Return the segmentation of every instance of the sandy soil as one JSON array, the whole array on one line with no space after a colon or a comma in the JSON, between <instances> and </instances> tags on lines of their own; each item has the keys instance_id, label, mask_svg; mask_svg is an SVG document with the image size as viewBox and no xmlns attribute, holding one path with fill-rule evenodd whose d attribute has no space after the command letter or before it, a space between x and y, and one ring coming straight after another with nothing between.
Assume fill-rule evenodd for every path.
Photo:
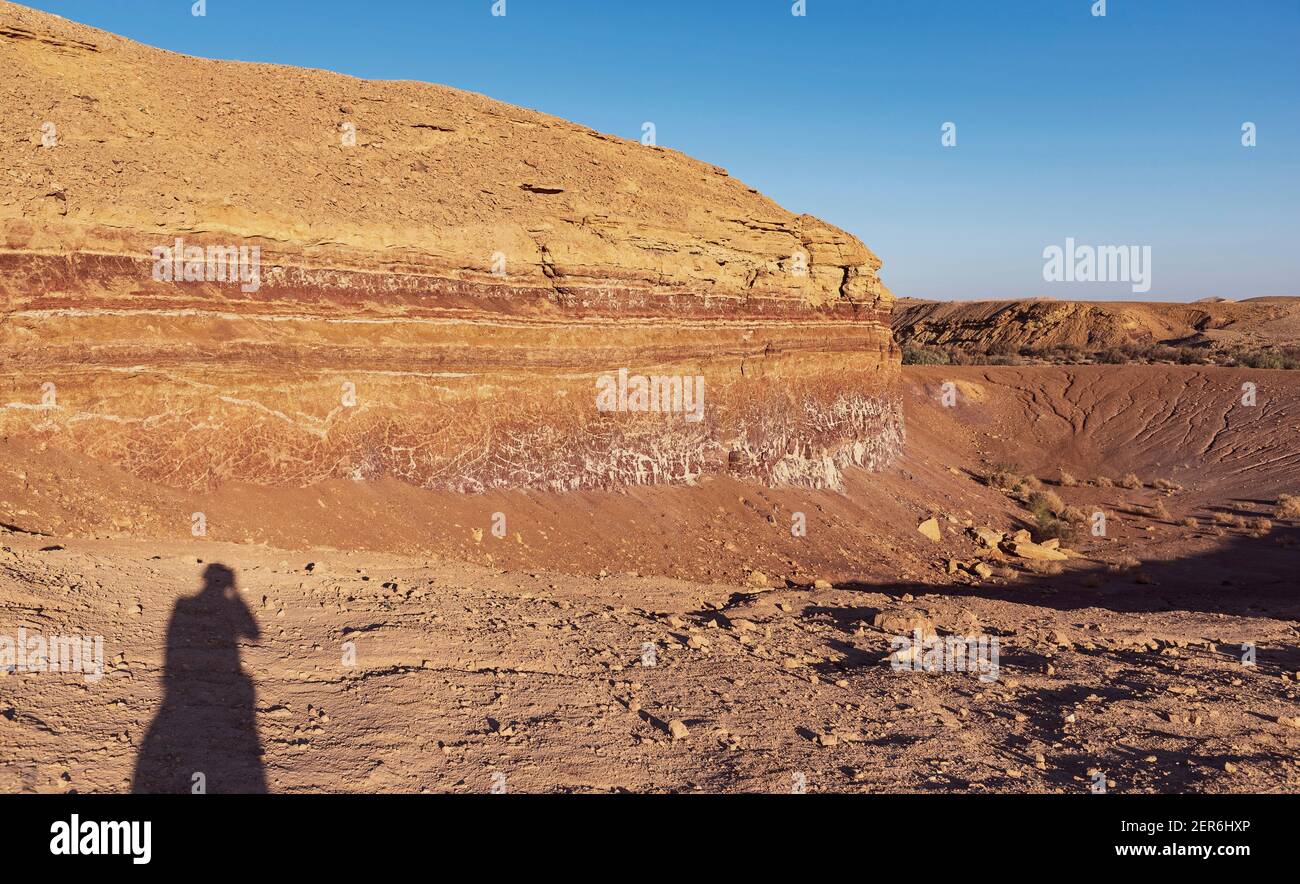
<instances>
[{"instance_id":1,"label":"sandy soil","mask_svg":"<svg viewBox=\"0 0 1300 884\"><path fill-rule=\"evenodd\" d=\"M74 673L16 672L0 676L0 789L7 791L125 791L160 771L187 786L197 770L211 792L264 786L272 791L890 791L1087 792L1104 779L1112 792L1298 791L1300 633L1295 522L1258 523L1281 492L1300 490L1300 384L1289 374L1211 368L911 368L905 371L908 451L890 473L853 475L847 493L773 490L727 480L619 494L444 496L381 484L340 483L291 492L228 487L200 500L47 452L9 449L0 469L0 634L102 635L108 670L99 682ZM982 482L995 463L1052 481L1063 466L1082 480L1138 472L1144 487L1047 486L1071 504L1108 514L1107 537L1083 539L1067 562L1035 563L981 548L967 528L1014 530L1029 523L1022 504ZM920 622L945 635L997 637L1000 669L991 683L970 672L899 672L885 661L900 625ZM199 589L214 562L232 571L234 588ZM205 539L185 536L191 511L205 508L213 531ZM948 560L988 563L991 577L949 572ZM931 515L939 520L938 543L915 531ZM1257 384L1258 405L1239 404L1244 382ZM807 537L791 535L793 513L807 514ZM507 515L506 537L491 534L491 513ZM950 381L959 395L950 409L940 397ZM751 586L757 568L771 586Z\"/></svg>"}]
</instances>

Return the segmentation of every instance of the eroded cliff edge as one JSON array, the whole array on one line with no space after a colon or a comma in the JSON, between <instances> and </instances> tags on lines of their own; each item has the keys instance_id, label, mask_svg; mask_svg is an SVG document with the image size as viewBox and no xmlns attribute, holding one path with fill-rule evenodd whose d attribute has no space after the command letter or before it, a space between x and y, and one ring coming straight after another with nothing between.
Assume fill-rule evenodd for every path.
<instances>
[{"instance_id":1,"label":"eroded cliff edge","mask_svg":"<svg viewBox=\"0 0 1300 884\"><path fill-rule=\"evenodd\" d=\"M139 476L177 487L209 487L227 481L301 485L333 477L396 477L424 487L468 491L505 487L567 489L689 480L722 471L775 483L837 488L846 464L881 468L902 446L902 418L892 391L899 359L888 329L892 297L879 278L880 261L857 238L811 217L792 215L716 166L450 88L409 82L369 82L320 71L196 59L162 51L0 1L0 124L7 158L0 193L0 434L113 462ZM705 380L703 417L597 408L597 384L622 370L633 376ZM255 285L178 262L171 278L159 276L159 248L211 257L257 250Z\"/></svg>"}]
</instances>

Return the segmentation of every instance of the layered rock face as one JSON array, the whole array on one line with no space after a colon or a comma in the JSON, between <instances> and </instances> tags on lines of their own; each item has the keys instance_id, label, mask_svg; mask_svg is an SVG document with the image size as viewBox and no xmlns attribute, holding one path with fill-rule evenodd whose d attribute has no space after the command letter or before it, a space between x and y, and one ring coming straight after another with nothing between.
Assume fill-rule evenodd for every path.
<instances>
[{"instance_id":1,"label":"layered rock face","mask_svg":"<svg viewBox=\"0 0 1300 884\"><path fill-rule=\"evenodd\" d=\"M940 302L900 299L894 303L892 326L898 343L921 348L952 348L975 355L1004 354L1064 347L1092 353L1114 348L1162 345L1198 348L1210 353L1238 349L1285 348L1300 345L1300 297L1262 297L1242 300L1208 299L1191 303L1151 302L1099 302L1047 300Z\"/></svg>"},{"instance_id":2,"label":"layered rock face","mask_svg":"<svg viewBox=\"0 0 1300 884\"><path fill-rule=\"evenodd\" d=\"M422 487L468 491L502 488L572 489L693 480L720 471L775 483L837 488L845 466L882 467L902 445L902 417L892 393L899 358L888 329L892 297L879 279L880 261L854 237L816 219L789 213L714 166L458 90L416 83L363 81L322 71L189 59L0 1L0 124L8 158L0 183L0 434L98 458L172 487L203 488L229 481L303 485L329 478L394 476Z\"/></svg>"}]
</instances>

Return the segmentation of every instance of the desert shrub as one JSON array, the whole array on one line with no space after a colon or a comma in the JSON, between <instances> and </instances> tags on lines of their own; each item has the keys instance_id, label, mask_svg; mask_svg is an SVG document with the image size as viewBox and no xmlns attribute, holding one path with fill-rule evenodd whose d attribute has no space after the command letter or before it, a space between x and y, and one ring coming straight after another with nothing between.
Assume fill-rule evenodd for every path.
<instances>
[{"instance_id":1,"label":"desert shrub","mask_svg":"<svg viewBox=\"0 0 1300 884\"><path fill-rule=\"evenodd\" d=\"M1093 359L1098 363L1115 365L1128 363L1130 359L1123 349L1113 347L1095 353Z\"/></svg>"},{"instance_id":2,"label":"desert shrub","mask_svg":"<svg viewBox=\"0 0 1300 884\"><path fill-rule=\"evenodd\" d=\"M1098 488L1111 488L1114 484L1113 480L1105 476L1097 476L1094 481Z\"/></svg>"},{"instance_id":3,"label":"desert shrub","mask_svg":"<svg viewBox=\"0 0 1300 884\"><path fill-rule=\"evenodd\" d=\"M1075 487L1079 484L1077 479L1074 475L1063 469L1061 469L1059 477L1059 484L1063 487Z\"/></svg>"},{"instance_id":4,"label":"desert shrub","mask_svg":"<svg viewBox=\"0 0 1300 884\"><path fill-rule=\"evenodd\" d=\"M1300 348L1292 347L1277 349L1249 350L1239 349L1232 351L1229 358L1232 365L1239 367L1246 367L1258 369L1282 369L1293 370L1300 369Z\"/></svg>"},{"instance_id":5,"label":"desert shrub","mask_svg":"<svg viewBox=\"0 0 1300 884\"><path fill-rule=\"evenodd\" d=\"M1023 494L1031 494L1035 492L1043 490L1043 484L1036 476L1028 475L1020 478L1015 490Z\"/></svg>"},{"instance_id":6,"label":"desert shrub","mask_svg":"<svg viewBox=\"0 0 1300 884\"><path fill-rule=\"evenodd\" d=\"M1082 509L1076 506L1071 505L1065 507L1058 515L1060 519L1074 524L1085 525L1089 522L1089 515Z\"/></svg>"},{"instance_id":7,"label":"desert shrub","mask_svg":"<svg viewBox=\"0 0 1300 884\"><path fill-rule=\"evenodd\" d=\"M1171 347L1164 345L1156 345L1149 348L1145 354L1146 361L1154 363L1177 362L1180 355L1179 351Z\"/></svg>"},{"instance_id":8,"label":"desert shrub","mask_svg":"<svg viewBox=\"0 0 1300 884\"><path fill-rule=\"evenodd\" d=\"M1238 529L1244 529L1248 527L1249 523L1245 517L1240 515L1231 516L1231 524Z\"/></svg>"},{"instance_id":9,"label":"desert shrub","mask_svg":"<svg viewBox=\"0 0 1300 884\"><path fill-rule=\"evenodd\" d=\"M1273 522L1269 519L1265 517L1260 517L1253 520L1252 526L1253 530L1261 534L1266 534L1272 531L1273 527Z\"/></svg>"},{"instance_id":10,"label":"desert shrub","mask_svg":"<svg viewBox=\"0 0 1300 884\"><path fill-rule=\"evenodd\" d=\"M1132 490L1140 489L1144 486L1142 482L1135 473L1130 472L1119 480L1119 484L1124 488Z\"/></svg>"},{"instance_id":11,"label":"desert shrub","mask_svg":"<svg viewBox=\"0 0 1300 884\"><path fill-rule=\"evenodd\" d=\"M1050 516L1055 517L1065 509L1065 505L1061 498L1052 491L1038 490L1030 494L1027 501L1027 505L1031 512L1040 519L1044 516Z\"/></svg>"},{"instance_id":12,"label":"desert shrub","mask_svg":"<svg viewBox=\"0 0 1300 884\"><path fill-rule=\"evenodd\" d=\"M1014 491L1023 479L1014 468L1008 465L996 465L986 477L986 483L993 488L1006 491Z\"/></svg>"},{"instance_id":13,"label":"desert shrub","mask_svg":"<svg viewBox=\"0 0 1300 884\"><path fill-rule=\"evenodd\" d=\"M1279 497L1274 514L1274 518L1280 520L1300 520L1300 495L1288 495L1284 494Z\"/></svg>"},{"instance_id":14,"label":"desert shrub","mask_svg":"<svg viewBox=\"0 0 1300 884\"><path fill-rule=\"evenodd\" d=\"M996 366L1016 366L1023 365L1024 361L1017 355L994 355L987 358L986 364Z\"/></svg>"},{"instance_id":15,"label":"desert shrub","mask_svg":"<svg viewBox=\"0 0 1300 884\"><path fill-rule=\"evenodd\" d=\"M1172 518L1163 501L1158 501L1148 509L1150 514L1154 518L1166 521L1170 521Z\"/></svg>"},{"instance_id":16,"label":"desert shrub","mask_svg":"<svg viewBox=\"0 0 1300 884\"><path fill-rule=\"evenodd\" d=\"M1112 573L1118 573L1126 571L1131 571L1140 568L1142 564L1140 560L1132 556L1124 556L1117 561L1108 565L1108 570Z\"/></svg>"},{"instance_id":17,"label":"desert shrub","mask_svg":"<svg viewBox=\"0 0 1300 884\"><path fill-rule=\"evenodd\" d=\"M1037 358L1053 364L1072 363L1082 361L1083 353L1077 346L1065 343L1055 345L1030 351Z\"/></svg>"},{"instance_id":18,"label":"desert shrub","mask_svg":"<svg viewBox=\"0 0 1300 884\"><path fill-rule=\"evenodd\" d=\"M946 365L951 364L948 354L937 350L931 350L910 345L904 345L902 349L902 364L907 365Z\"/></svg>"},{"instance_id":19,"label":"desert shrub","mask_svg":"<svg viewBox=\"0 0 1300 884\"><path fill-rule=\"evenodd\" d=\"M1060 541L1061 545L1068 547L1076 545L1088 535L1088 515L1080 508L1073 506L1066 506L1054 515L1044 510L1036 513L1036 539L1040 542L1054 538Z\"/></svg>"},{"instance_id":20,"label":"desert shrub","mask_svg":"<svg viewBox=\"0 0 1300 884\"><path fill-rule=\"evenodd\" d=\"M1183 527L1195 529L1199 527L1199 521L1193 517L1186 517L1181 522Z\"/></svg>"},{"instance_id":21,"label":"desert shrub","mask_svg":"<svg viewBox=\"0 0 1300 884\"><path fill-rule=\"evenodd\" d=\"M1167 479L1159 478L1153 481L1153 486L1158 489L1171 493L1184 491L1182 486Z\"/></svg>"},{"instance_id":22,"label":"desert shrub","mask_svg":"<svg viewBox=\"0 0 1300 884\"><path fill-rule=\"evenodd\" d=\"M1231 524L1233 521L1233 517L1231 514L1222 512L1215 512L1212 517L1216 523L1222 525Z\"/></svg>"}]
</instances>

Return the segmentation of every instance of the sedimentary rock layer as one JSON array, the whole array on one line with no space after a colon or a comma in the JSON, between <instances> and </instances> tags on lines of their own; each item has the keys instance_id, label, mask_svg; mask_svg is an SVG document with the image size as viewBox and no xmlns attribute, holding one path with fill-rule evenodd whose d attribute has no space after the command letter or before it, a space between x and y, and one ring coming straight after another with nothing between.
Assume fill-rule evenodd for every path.
<instances>
[{"instance_id":1,"label":"sedimentary rock layer","mask_svg":"<svg viewBox=\"0 0 1300 884\"><path fill-rule=\"evenodd\" d=\"M205 488L228 480L280 484L389 475L426 487L473 491L496 487L577 488L689 480L721 470L770 482L836 487L844 465L883 466L902 444L901 418L891 392L898 362L888 327L892 298L879 279L880 260L852 236L812 217L792 215L714 166L458 90L425 84L363 81L321 71L188 59L0 1L0 64L13 73L0 87L0 123L11 160L0 182L0 433L92 455L168 485Z\"/></svg>"},{"instance_id":2,"label":"sedimentary rock layer","mask_svg":"<svg viewBox=\"0 0 1300 884\"><path fill-rule=\"evenodd\" d=\"M1295 347L1300 344L1300 298L1278 296L1233 301L1217 298L1188 303L1156 302L1101 302L1044 300L940 302L900 299L894 303L892 325L898 343L921 348L950 348L974 355L1008 354L1057 348L1094 353L1116 348L1149 347L1159 345L1196 348L1207 352Z\"/></svg>"}]
</instances>

